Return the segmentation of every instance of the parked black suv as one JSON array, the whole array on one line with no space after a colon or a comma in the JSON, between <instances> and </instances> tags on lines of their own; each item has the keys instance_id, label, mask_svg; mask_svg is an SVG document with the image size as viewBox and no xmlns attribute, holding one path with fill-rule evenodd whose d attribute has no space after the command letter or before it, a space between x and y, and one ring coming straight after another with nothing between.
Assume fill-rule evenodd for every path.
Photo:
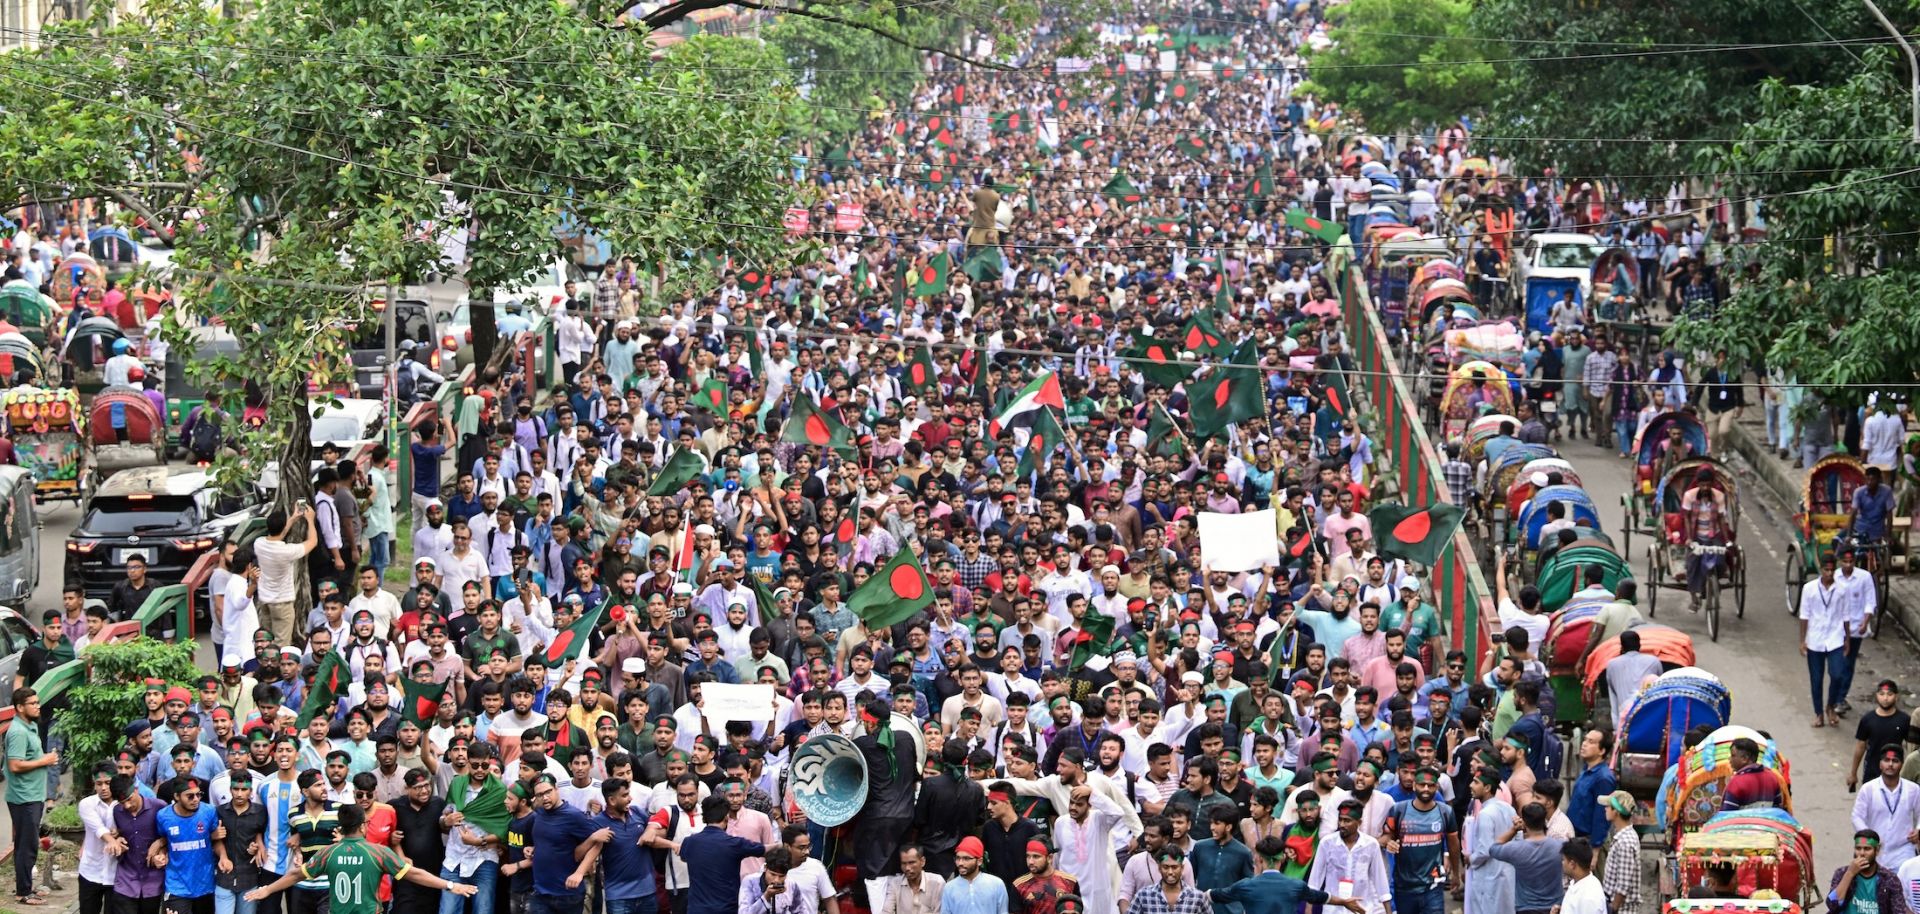
<instances>
[{"instance_id":1,"label":"parked black suv","mask_svg":"<svg viewBox=\"0 0 1920 914\"><path fill-rule=\"evenodd\" d=\"M88 597L107 598L115 584L125 579L126 561L137 554L147 562L148 576L157 587L182 582L200 556L216 548L229 530L259 512L261 506L250 497L223 496L211 484L208 474L196 468L147 467L122 471L104 480L85 502L80 525L67 537L65 575L67 582L81 584Z\"/></svg>"}]
</instances>

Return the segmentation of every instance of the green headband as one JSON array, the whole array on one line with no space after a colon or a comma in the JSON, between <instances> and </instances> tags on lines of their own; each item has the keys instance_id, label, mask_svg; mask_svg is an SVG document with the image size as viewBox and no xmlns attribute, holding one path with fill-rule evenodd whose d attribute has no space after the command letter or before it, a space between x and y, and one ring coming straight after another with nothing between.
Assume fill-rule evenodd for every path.
<instances>
[{"instance_id":1,"label":"green headband","mask_svg":"<svg viewBox=\"0 0 1920 914\"><path fill-rule=\"evenodd\" d=\"M1336 765L1334 760L1326 760L1322 760L1316 761L1311 764L1311 770L1315 772L1331 771L1335 769Z\"/></svg>"}]
</instances>

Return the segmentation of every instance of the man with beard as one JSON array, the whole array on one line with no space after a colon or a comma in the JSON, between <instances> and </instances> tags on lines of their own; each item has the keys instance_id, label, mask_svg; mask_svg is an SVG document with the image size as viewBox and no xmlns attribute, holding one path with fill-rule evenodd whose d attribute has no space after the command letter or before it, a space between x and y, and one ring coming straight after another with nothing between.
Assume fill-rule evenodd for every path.
<instances>
[{"instance_id":1,"label":"man with beard","mask_svg":"<svg viewBox=\"0 0 1920 914\"><path fill-rule=\"evenodd\" d=\"M902 738L892 723L893 712L885 700L876 700L862 707L859 718L863 733L854 740L866 762L869 779L867 799L856 822L854 852L860 878L866 882L870 908L879 909L885 906L886 877L897 867L898 850L913 822L915 809L915 790L921 773L911 737Z\"/></svg>"},{"instance_id":2,"label":"man with beard","mask_svg":"<svg viewBox=\"0 0 1920 914\"><path fill-rule=\"evenodd\" d=\"M1493 858L1491 851L1516 816L1514 809L1498 797L1502 781L1497 773L1489 769L1480 769L1468 782L1472 811L1468 817L1462 844L1468 861L1464 907L1465 914L1497 914L1514 910L1516 894L1515 873L1513 864Z\"/></svg>"},{"instance_id":3,"label":"man with beard","mask_svg":"<svg viewBox=\"0 0 1920 914\"><path fill-rule=\"evenodd\" d=\"M1009 909L1009 898L1006 885L998 876L981 871L981 862L985 852L979 839L968 837L960 841L955 852L956 876L944 886L941 902L942 914L1006 914Z\"/></svg>"},{"instance_id":4,"label":"man with beard","mask_svg":"<svg viewBox=\"0 0 1920 914\"><path fill-rule=\"evenodd\" d=\"M1380 840L1384 826L1395 802L1386 792L1377 789L1385 770L1370 758L1360 762L1356 765L1351 778L1352 786L1349 797L1361 803L1363 812L1361 820L1361 831Z\"/></svg>"},{"instance_id":5,"label":"man with beard","mask_svg":"<svg viewBox=\"0 0 1920 914\"><path fill-rule=\"evenodd\" d=\"M1421 767L1414 772L1414 798L1394 804L1385 824L1383 848L1392 858L1394 909L1401 914L1444 914L1446 892L1459 884L1460 864L1459 831L1451 808L1436 801L1440 774L1436 768Z\"/></svg>"},{"instance_id":6,"label":"man with beard","mask_svg":"<svg viewBox=\"0 0 1920 914\"><path fill-rule=\"evenodd\" d=\"M1043 839L1035 839L1028 842L1025 851L1027 873L1015 881L1013 887L1026 914L1057 914L1059 899L1079 893L1079 884L1074 877L1056 869L1053 864L1053 848Z\"/></svg>"},{"instance_id":7,"label":"man with beard","mask_svg":"<svg viewBox=\"0 0 1920 914\"><path fill-rule=\"evenodd\" d=\"M943 877L953 874L953 852L959 841L975 822L979 822L986 810L986 796L980 786L965 775L966 748L960 741L949 741L942 747L940 772L925 781L921 787L915 810L917 841L924 855L926 869Z\"/></svg>"},{"instance_id":8,"label":"man with beard","mask_svg":"<svg viewBox=\"0 0 1920 914\"><path fill-rule=\"evenodd\" d=\"M1347 792L1337 786L1338 774L1334 755L1323 752L1313 758L1311 763L1312 779L1304 791L1296 792L1296 804L1283 818L1283 822L1290 824L1295 820L1301 807L1297 800L1310 793L1318 797L1320 807L1336 806L1348 798ZM1333 823L1325 818L1323 813L1319 833L1323 838L1333 831Z\"/></svg>"},{"instance_id":9,"label":"man with beard","mask_svg":"<svg viewBox=\"0 0 1920 914\"><path fill-rule=\"evenodd\" d=\"M1165 851L1180 851L1170 846L1171 826L1165 817L1156 815L1143 816L1138 851L1128 858L1123 867L1117 902L1120 914L1129 914L1138 910L1137 899L1152 892L1157 883L1164 889L1166 875L1162 867ZM1193 888L1194 882L1192 870L1181 851L1179 858L1179 881L1184 887Z\"/></svg>"},{"instance_id":10,"label":"man with beard","mask_svg":"<svg viewBox=\"0 0 1920 914\"><path fill-rule=\"evenodd\" d=\"M1060 753L1055 774L1036 780L1010 779L1006 782L1019 794L1045 797L1058 809L1065 809L1067 814L1056 821L1053 836L1061 852L1062 868L1079 879L1089 908L1098 911L1111 910L1119 885L1119 866L1108 837L1115 826L1123 824L1131 835L1140 833L1141 821L1119 786L1103 776L1089 774L1084 767L1085 757L1079 748L1070 746Z\"/></svg>"}]
</instances>

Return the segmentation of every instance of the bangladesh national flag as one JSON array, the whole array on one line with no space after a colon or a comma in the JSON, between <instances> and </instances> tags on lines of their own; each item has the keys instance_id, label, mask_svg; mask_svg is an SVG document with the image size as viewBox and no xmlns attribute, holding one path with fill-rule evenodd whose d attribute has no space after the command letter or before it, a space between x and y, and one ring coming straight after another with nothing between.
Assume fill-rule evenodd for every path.
<instances>
[{"instance_id":1,"label":"bangladesh national flag","mask_svg":"<svg viewBox=\"0 0 1920 914\"><path fill-rule=\"evenodd\" d=\"M1118 173L1101 189L1104 194L1123 204L1131 204L1140 202L1144 197L1124 173Z\"/></svg>"},{"instance_id":2,"label":"bangladesh national flag","mask_svg":"<svg viewBox=\"0 0 1920 914\"><path fill-rule=\"evenodd\" d=\"M1136 360L1136 365L1149 381L1157 385L1170 388L1188 379L1194 371L1194 363L1177 361L1178 344L1148 335L1136 332L1132 345L1125 355Z\"/></svg>"},{"instance_id":3,"label":"bangladesh national flag","mask_svg":"<svg viewBox=\"0 0 1920 914\"><path fill-rule=\"evenodd\" d=\"M403 699L401 710L403 721L411 721L423 729L432 727L440 705L448 688L448 682L418 682L411 679L405 679L400 682Z\"/></svg>"},{"instance_id":4,"label":"bangladesh national flag","mask_svg":"<svg viewBox=\"0 0 1920 914\"><path fill-rule=\"evenodd\" d=\"M1328 405L1339 417L1343 424L1353 422L1354 408L1344 375L1337 371L1323 372L1321 376L1325 383L1324 393Z\"/></svg>"},{"instance_id":5,"label":"bangladesh national flag","mask_svg":"<svg viewBox=\"0 0 1920 914\"><path fill-rule=\"evenodd\" d=\"M844 560L850 555L858 537L858 528L852 514L842 516L831 531L827 532L826 542L834 548L837 559Z\"/></svg>"},{"instance_id":6,"label":"bangladesh national flag","mask_svg":"<svg viewBox=\"0 0 1920 914\"><path fill-rule=\"evenodd\" d=\"M940 147L944 148L951 147L955 141L951 128L943 127L931 133L930 142Z\"/></svg>"},{"instance_id":7,"label":"bangladesh national flag","mask_svg":"<svg viewBox=\"0 0 1920 914\"><path fill-rule=\"evenodd\" d=\"M1083 153L1091 153L1097 144L1098 140L1097 136L1090 134L1083 134L1070 139L1066 147Z\"/></svg>"},{"instance_id":8,"label":"bangladesh national flag","mask_svg":"<svg viewBox=\"0 0 1920 914\"><path fill-rule=\"evenodd\" d=\"M589 646L592 632L597 628L608 604L604 603L585 611L570 625L556 633L551 643L546 646L543 655L548 669L560 669L569 661L582 656Z\"/></svg>"},{"instance_id":9,"label":"bangladesh national flag","mask_svg":"<svg viewBox=\"0 0 1920 914\"><path fill-rule=\"evenodd\" d=\"M905 369L904 380L909 389L924 394L937 395L939 390L938 372L929 346L923 344L915 348Z\"/></svg>"},{"instance_id":10,"label":"bangladesh national flag","mask_svg":"<svg viewBox=\"0 0 1920 914\"><path fill-rule=\"evenodd\" d=\"M1382 556L1403 558L1423 565L1432 566L1458 529L1463 517L1462 508L1445 503L1436 503L1421 507L1411 507L1400 504L1380 504L1367 514L1377 542L1378 551Z\"/></svg>"},{"instance_id":11,"label":"bangladesh national flag","mask_svg":"<svg viewBox=\"0 0 1920 914\"><path fill-rule=\"evenodd\" d=\"M748 349L750 368L755 378L762 379L766 378L765 356L758 328L750 317L745 323L746 344ZM864 260L861 260L861 269L864 270Z\"/></svg>"},{"instance_id":12,"label":"bangladesh national flag","mask_svg":"<svg viewBox=\"0 0 1920 914\"><path fill-rule=\"evenodd\" d=\"M924 266L919 267L915 275L911 294L916 297L925 297L945 293L948 289L948 283L950 268L950 256L945 253L932 255Z\"/></svg>"},{"instance_id":13,"label":"bangladesh national flag","mask_svg":"<svg viewBox=\"0 0 1920 914\"><path fill-rule=\"evenodd\" d=\"M904 259L896 262L891 293L892 304L896 313L904 311L904 304L911 278L911 267Z\"/></svg>"},{"instance_id":14,"label":"bangladesh national flag","mask_svg":"<svg viewBox=\"0 0 1920 914\"><path fill-rule=\"evenodd\" d=\"M1205 312L1194 314L1181 331L1180 344L1182 349L1203 356L1224 356L1229 350L1229 345L1225 337L1216 328L1212 320Z\"/></svg>"},{"instance_id":15,"label":"bangladesh national flag","mask_svg":"<svg viewBox=\"0 0 1920 914\"><path fill-rule=\"evenodd\" d=\"M988 436L994 438L1011 429L1018 428L1031 428L1038 419L1038 412L1048 407L1065 412L1065 404L1059 379L1053 371L1045 371L1028 383L989 425Z\"/></svg>"},{"instance_id":16,"label":"bangladesh national flag","mask_svg":"<svg viewBox=\"0 0 1920 914\"><path fill-rule=\"evenodd\" d=\"M1026 113L1022 111L1011 111L992 115L991 126L994 133L1001 134L1023 132L1029 129L1030 121Z\"/></svg>"},{"instance_id":17,"label":"bangladesh national flag","mask_svg":"<svg viewBox=\"0 0 1920 914\"><path fill-rule=\"evenodd\" d=\"M771 275L767 271L759 269L747 269L740 274L738 282L741 289L754 296L765 294L771 290Z\"/></svg>"},{"instance_id":18,"label":"bangladesh national flag","mask_svg":"<svg viewBox=\"0 0 1920 914\"><path fill-rule=\"evenodd\" d=\"M1115 626L1115 619L1104 612L1091 609L1082 616L1079 624L1081 631L1073 647L1069 662L1070 671L1076 673L1083 669L1092 657L1100 655L1110 655L1113 648L1113 633Z\"/></svg>"},{"instance_id":19,"label":"bangladesh national flag","mask_svg":"<svg viewBox=\"0 0 1920 914\"><path fill-rule=\"evenodd\" d=\"M953 174L944 166L935 164L928 167L923 177L923 183L929 188L937 188L950 182Z\"/></svg>"},{"instance_id":20,"label":"bangladesh national flag","mask_svg":"<svg viewBox=\"0 0 1920 914\"><path fill-rule=\"evenodd\" d=\"M1286 214L1286 225L1306 233L1328 244L1334 244L1346 233L1345 229L1337 223L1323 221L1311 215L1303 208L1295 207L1288 210Z\"/></svg>"},{"instance_id":21,"label":"bangladesh national flag","mask_svg":"<svg viewBox=\"0 0 1920 914\"><path fill-rule=\"evenodd\" d=\"M992 282L1000 279L1004 274L1004 264L1002 254L999 248L995 246L980 245L974 247L963 265L963 272L977 282Z\"/></svg>"},{"instance_id":22,"label":"bangladesh national flag","mask_svg":"<svg viewBox=\"0 0 1920 914\"><path fill-rule=\"evenodd\" d=\"M1232 287L1228 276L1223 272L1218 274L1217 278L1214 303L1215 308L1225 313L1232 311L1234 300Z\"/></svg>"},{"instance_id":23,"label":"bangladesh national flag","mask_svg":"<svg viewBox=\"0 0 1920 914\"><path fill-rule=\"evenodd\" d=\"M871 631L905 622L933 601L933 590L931 583L910 548L900 548L884 566L851 594L846 605Z\"/></svg>"},{"instance_id":24,"label":"bangladesh national flag","mask_svg":"<svg viewBox=\"0 0 1920 914\"><path fill-rule=\"evenodd\" d=\"M1195 159L1203 159L1208 153L1210 146L1207 140L1202 136L1195 134L1180 139L1175 145L1178 150L1189 157Z\"/></svg>"},{"instance_id":25,"label":"bangladesh national flag","mask_svg":"<svg viewBox=\"0 0 1920 914\"><path fill-rule=\"evenodd\" d=\"M1225 366L1216 367L1210 375L1201 381L1187 386L1187 394L1194 431L1197 436L1211 438L1220 435L1231 425L1264 415L1266 407L1262 389L1262 377L1254 362L1254 347L1249 346L1235 352L1232 362Z\"/></svg>"},{"instance_id":26,"label":"bangladesh national flag","mask_svg":"<svg viewBox=\"0 0 1920 914\"><path fill-rule=\"evenodd\" d=\"M706 472L706 463L693 449L682 449L676 451L667 461L647 491L647 495L652 496L673 494Z\"/></svg>"},{"instance_id":27,"label":"bangladesh national flag","mask_svg":"<svg viewBox=\"0 0 1920 914\"><path fill-rule=\"evenodd\" d=\"M853 439L850 430L834 416L820 409L808 394L796 394L791 411L782 430L781 440L815 446L839 452L845 457L854 453Z\"/></svg>"},{"instance_id":28,"label":"bangladesh national flag","mask_svg":"<svg viewBox=\"0 0 1920 914\"><path fill-rule=\"evenodd\" d=\"M340 697L345 694L351 679L351 672L339 651L328 651L318 663L312 685L297 717L296 725L304 730L315 716L325 715L331 717Z\"/></svg>"},{"instance_id":29,"label":"bangladesh national flag","mask_svg":"<svg viewBox=\"0 0 1920 914\"><path fill-rule=\"evenodd\" d=\"M1244 76L1243 72L1233 64L1224 62L1213 65L1213 73L1216 79L1227 81L1238 81Z\"/></svg>"},{"instance_id":30,"label":"bangladesh national flag","mask_svg":"<svg viewBox=\"0 0 1920 914\"><path fill-rule=\"evenodd\" d=\"M743 577L755 596L761 619L771 619L780 618L780 613L777 604L777 599L765 583L755 574L747 573Z\"/></svg>"},{"instance_id":31,"label":"bangladesh national flag","mask_svg":"<svg viewBox=\"0 0 1920 914\"><path fill-rule=\"evenodd\" d=\"M725 416L728 408L727 386L724 381L716 377L710 377L690 396L691 404L716 416Z\"/></svg>"},{"instance_id":32,"label":"bangladesh national flag","mask_svg":"<svg viewBox=\"0 0 1920 914\"><path fill-rule=\"evenodd\" d=\"M1150 408L1149 424L1147 431L1149 452L1164 457L1173 457L1185 453L1187 446L1186 440L1171 416L1162 405L1156 404Z\"/></svg>"},{"instance_id":33,"label":"bangladesh national flag","mask_svg":"<svg viewBox=\"0 0 1920 914\"><path fill-rule=\"evenodd\" d=\"M1197 96L1197 88L1192 82L1183 79L1172 81L1166 85L1166 96L1168 100L1183 104L1191 103Z\"/></svg>"},{"instance_id":34,"label":"bangladesh national flag","mask_svg":"<svg viewBox=\"0 0 1920 914\"><path fill-rule=\"evenodd\" d=\"M1049 466L1055 449L1064 441L1064 431L1050 408L1043 408L1034 422L1033 431L1016 469L1020 478L1027 478Z\"/></svg>"},{"instance_id":35,"label":"bangladesh national flag","mask_svg":"<svg viewBox=\"0 0 1920 914\"><path fill-rule=\"evenodd\" d=\"M1264 212L1267 198L1273 193L1274 178L1271 166L1263 161L1257 168L1246 189L1246 198L1252 202L1253 209L1257 213Z\"/></svg>"},{"instance_id":36,"label":"bangladesh national flag","mask_svg":"<svg viewBox=\"0 0 1920 914\"><path fill-rule=\"evenodd\" d=\"M1187 216L1183 214L1178 217L1157 219L1151 222L1146 226L1147 230L1170 236L1174 235L1179 231L1180 227L1188 222Z\"/></svg>"}]
</instances>

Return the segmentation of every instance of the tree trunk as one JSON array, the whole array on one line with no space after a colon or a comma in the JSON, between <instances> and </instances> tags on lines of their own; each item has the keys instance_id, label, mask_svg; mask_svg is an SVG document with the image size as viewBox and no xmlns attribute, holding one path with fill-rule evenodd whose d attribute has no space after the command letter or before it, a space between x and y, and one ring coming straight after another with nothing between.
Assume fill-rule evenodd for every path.
<instances>
[{"instance_id":1,"label":"tree trunk","mask_svg":"<svg viewBox=\"0 0 1920 914\"><path fill-rule=\"evenodd\" d=\"M286 512L289 517L299 517L304 505L311 504L313 492L311 435L312 417L307 404L308 377L303 376L288 384L280 393L292 404L288 438L279 459L279 482L271 508ZM297 639L304 640L305 621L312 606L312 587L306 562L298 562L295 568L294 626ZM288 537L290 541L303 541L307 533L304 520L296 520Z\"/></svg>"},{"instance_id":2,"label":"tree trunk","mask_svg":"<svg viewBox=\"0 0 1920 914\"><path fill-rule=\"evenodd\" d=\"M490 288L481 287L469 288L468 300L469 304L470 326L475 366L486 366L491 359L498 342L497 321Z\"/></svg>"}]
</instances>

